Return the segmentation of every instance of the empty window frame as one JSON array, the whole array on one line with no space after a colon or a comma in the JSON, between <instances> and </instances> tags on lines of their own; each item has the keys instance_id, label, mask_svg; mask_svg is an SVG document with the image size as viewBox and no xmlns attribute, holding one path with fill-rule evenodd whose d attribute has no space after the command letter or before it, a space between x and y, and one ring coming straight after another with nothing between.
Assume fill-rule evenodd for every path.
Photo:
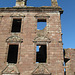
<instances>
[{"instance_id":1,"label":"empty window frame","mask_svg":"<svg viewBox=\"0 0 75 75\"><path fill-rule=\"evenodd\" d=\"M37 22L37 30L43 30L46 26L46 19L38 19Z\"/></svg>"},{"instance_id":2,"label":"empty window frame","mask_svg":"<svg viewBox=\"0 0 75 75\"><path fill-rule=\"evenodd\" d=\"M18 45L9 45L8 55L7 60L8 63L12 63L16 64L17 63L18 51Z\"/></svg>"},{"instance_id":3,"label":"empty window frame","mask_svg":"<svg viewBox=\"0 0 75 75\"><path fill-rule=\"evenodd\" d=\"M11 32L20 32L21 30L21 23L22 19L13 19L12 28Z\"/></svg>"},{"instance_id":4,"label":"empty window frame","mask_svg":"<svg viewBox=\"0 0 75 75\"><path fill-rule=\"evenodd\" d=\"M36 63L46 63L47 61L47 49L46 45L37 45L36 48Z\"/></svg>"}]
</instances>

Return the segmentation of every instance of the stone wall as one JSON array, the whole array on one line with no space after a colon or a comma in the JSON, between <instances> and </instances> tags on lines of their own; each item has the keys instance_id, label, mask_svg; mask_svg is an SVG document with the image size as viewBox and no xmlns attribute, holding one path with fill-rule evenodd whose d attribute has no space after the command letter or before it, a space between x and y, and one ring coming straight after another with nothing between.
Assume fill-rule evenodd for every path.
<instances>
[{"instance_id":1,"label":"stone wall","mask_svg":"<svg viewBox=\"0 0 75 75\"><path fill-rule=\"evenodd\" d=\"M44 8L40 7L39 8L31 7L19 8L13 7L15 8L6 8L6 9L4 8L0 9L0 71L4 73L5 73L5 71L7 65L10 65L7 61L9 45L11 44L11 45L15 44L19 45L18 53L18 57L17 61L16 66L19 71L20 75L29 75L37 73L41 74L42 72L42 71L43 69L46 71L43 71L44 72L47 74L58 75L64 75L64 71L63 64L64 61L63 56L63 49L62 44L61 31L61 27L60 14L62 13L58 11L62 11L62 9L58 7L54 9L53 7L42 7ZM47 62L45 63L36 63L36 45L40 45L39 44L48 46L47 47ZM17 19L19 18L22 19L21 30L22 31L18 33L16 32L11 32L12 24L14 18ZM46 19L47 24L45 30L45 32L43 33L41 30L39 31L40 35L39 37L37 34L38 33L37 26L37 19ZM10 71L9 72L10 74L15 73L15 69L14 71L13 69L14 72L13 72L9 70L11 68L9 67L6 71ZM38 65L43 65L42 68L37 68L40 66ZM42 36L42 32L43 34ZM45 36L44 34L45 33Z\"/></svg>"},{"instance_id":2,"label":"stone wall","mask_svg":"<svg viewBox=\"0 0 75 75\"><path fill-rule=\"evenodd\" d=\"M66 65L66 75L74 75L75 73L75 49L67 48L69 49L64 49L65 51L65 59L67 60Z\"/></svg>"}]
</instances>

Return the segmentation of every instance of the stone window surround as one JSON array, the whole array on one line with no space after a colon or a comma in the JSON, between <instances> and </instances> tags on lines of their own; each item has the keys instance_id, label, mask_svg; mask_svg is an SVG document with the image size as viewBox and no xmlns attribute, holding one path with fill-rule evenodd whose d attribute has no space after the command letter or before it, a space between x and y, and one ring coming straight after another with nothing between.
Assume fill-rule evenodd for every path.
<instances>
[{"instance_id":1,"label":"stone window surround","mask_svg":"<svg viewBox=\"0 0 75 75\"><path fill-rule=\"evenodd\" d=\"M16 42L16 43L11 42L13 43L7 43L6 53L5 58L5 62L8 64L7 60L8 56L9 45L18 45L18 52L17 63L16 63L17 65L20 61L21 48L21 43L17 42L19 43Z\"/></svg>"},{"instance_id":2,"label":"stone window surround","mask_svg":"<svg viewBox=\"0 0 75 75\"><path fill-rule=\"evenodd\" d=\"M47 26L46 24L47 30L48 32L49 28L48 30L49 26L49 22L50 16L46 14L42 13L43 14L38 13L40 14L36 14L34 17L36 18L36 26L37 26L37 20L40 19L38 20L43 19L47 20L46 21ZM37 27L36 27L36 31L37 31Z\"/></svg>"},{"instance_id":3,"label":"stone window surround","mask_svg":"<svg viewBox=\"0 0 75 75\"><path fill-rule=\"evenodd\" d=\"M10 29L10 33L23 33L23 31L24 19L25 16L11 16L11 22ZM11 32L12 28L13 19L21 19L21 28L20 32Z\"/></svg>"},{"instance_id":4,"label":"stone window surround","mask_svg":"<svg viewBox=\"0 0 75 75\"><path fill-rule=\"evenodd\" d=\"M36 20L36 24L38 19L40 20L41 19L45 19L47 24L46 26L48 26L49 21L49 17L47 16L35 16Z\"/></svg>"},{"instance_id":5,"label":"stone window surround","mask_svg":"<svg viewBox=\"0 0 75 75\"><path fill-rule=\"evenodd\" d=\"M36 47L37 45L46 45L47 48L47 62L43 64L47 64L47 63L50 63L48 61L49 58L48 58L48 50L49 50L49 47L48 47L49 43L48 42L37 42L36 43L34 42L34 62L35 64L39 64L39 63L36 63ZM41 63L40 64L41 64Z\"/></svg>"}]
</instances>

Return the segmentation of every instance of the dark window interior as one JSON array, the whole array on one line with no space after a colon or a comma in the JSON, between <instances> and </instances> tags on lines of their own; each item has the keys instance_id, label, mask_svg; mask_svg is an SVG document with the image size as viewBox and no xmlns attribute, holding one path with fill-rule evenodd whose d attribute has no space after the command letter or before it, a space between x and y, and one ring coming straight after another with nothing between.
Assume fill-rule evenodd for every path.
<instances>
[{"instance_id":1,"label":"dark window interior","mask_svg":"<svg viewBox=\"0 0 75 75\"><path fill-rule=\"evenodd\" d=\"M46 19L38 19L37 22L37 29L39 30L43 30L46 26Z\"/></svg>"},{"instance_id":2,"label":"dark window interior","mask_svg":"<svg viewBox=\"0 0 75 75\"><path fill-rule=\"evenodd\" d=\"M66 75L66 71L64 71L64 75Z\"/></svg>"},{"instance_id":3,"label":"dark window interior","mask_svg":"<svg viewBox=\"0 0 75 75\"><path fill-rule=\"evenodd\" d=\"M13 19L12 28L11 32L20 32L21 28L21 19Z\"/></svg>"},{"instance_id":4,"label":"dark window interior","mask_svg":"<svg viewBox=\"0 0 75 75\"><path fill-rule=\"evenodd\" d=\"M7 61L9 63L15 63L16 64L17 63L18 51L18 45L9 45L9 48Z\"/></svg>"},{"instance_id":5,"label":"dark window interior","mask_svg":"<svg viewBox=\"0 0 75 75\"><path fill-rule=\"evenodd\" d=\"M36 50L36 63L46 63L47 59L47 50L46 45L37 45Z\"/></svg>"}]
</instances>

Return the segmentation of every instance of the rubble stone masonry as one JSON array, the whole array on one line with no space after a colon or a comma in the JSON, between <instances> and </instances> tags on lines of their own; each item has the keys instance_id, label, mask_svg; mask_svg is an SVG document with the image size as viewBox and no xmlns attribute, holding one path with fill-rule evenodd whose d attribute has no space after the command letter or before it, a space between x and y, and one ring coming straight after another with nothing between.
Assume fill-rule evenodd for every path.
<instances>
[{"instance_id":1,"label":"rubble stone masonry","mask_svg":"<svg viewBox=\"0 0 75 75\"><path fill-rule=\"evenodd\" d=\"M62 8L59 7L57 3L57 0L52 0L53 3L52 6L34 7L20 6L16 7L4 8L0 8L0 71L1 75L64 75L64 60L62 42L61 24L61 22L60 17L63 12ZM36 54L37 56L36 50L36 46L39 45L45 45L47 48L47 55L46 62L42 63L36 63ZM74 61L75 62L74 58L75 54L74 50L68 50L64 50L67 51L66 53L69 51L69 54L72 56L68 58L71 59L67 64L67 66L70 65L68 69L68 66L66 69L67 75L74 75L75 73L75 68L71 68L75 65ZM17 19L17 22L14 21L16 23L15 26L19 21L21 24L20 31L16 32L12 31L13 21L14 19ZM46 21L46 27L42 30L38 30L37 28L37 24L38 20L41 21ZM14 50L15 50L16 54L17 57L13 58L15 57L14 53L12 56L12 54ZM12 61L10 61L14 58L15 63L12 63ZM11 47L12 52L9 52L10 50ZM17 51L16 52L16 48L17 49L19 50ZM18 28L18 27L19 26L15 27ZM18 59L15 60L15 59L16 58ZM65 55L67 56L67 54ZM10 57L11 56L11 59Z\"/></svg>"}]
</instances>

